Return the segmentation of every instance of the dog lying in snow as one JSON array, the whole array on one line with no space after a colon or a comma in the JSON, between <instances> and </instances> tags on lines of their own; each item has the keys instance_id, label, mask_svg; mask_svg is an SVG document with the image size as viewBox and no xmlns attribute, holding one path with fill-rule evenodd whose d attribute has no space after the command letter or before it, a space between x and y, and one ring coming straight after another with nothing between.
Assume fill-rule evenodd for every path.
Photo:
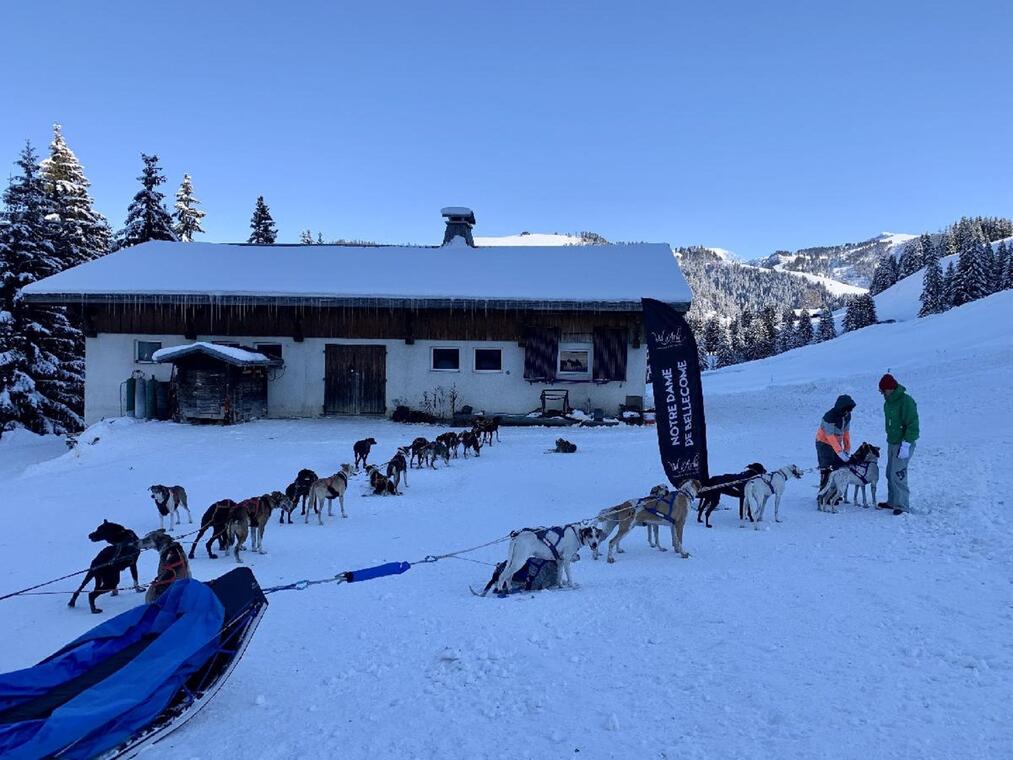
<instances>
[{"instance_id":1,"label":"dog lying in snow","mask_svg":"<svg viewBox=\"0 0 1013 760\"><path fill-rule=\"evenodd\" d=\"M326 499L328 516L333 516L332 508L335 497L339 500L341 516L347 518L344 506L344 496L347 489L349 476L355 472L354 467L346 463L341 466L341 470L334 475L326 478L321 478L314 482L310 488L310 505L304 521L308 523L310 510L316 512L319 524L322 526L323 504Z\"/></svg>"},{"instance_id":2,"label":"dog lying in snow","mask_svg":"<svg viewBox=\"0 0 1013 760\"><path fill-rule=\"evenodd\" d=\"M745 502L745 484L753 476L766 473L765 467L759 463L753 463L746 466L744 472L712 476L702 484L702 488L707 490L699 497L697 522L705 521L706 527L711 528L710 516L717 507L721 496L729 496L738 499L740 521L748 510L750 520L752 521L752 515Z\"/></svg>"},{"instance_id":3,"label":"dog lying in snow","mask_svg":"<svg viewBox=\"0 0 1013 760\"><path fill-rule=\"evenodd\" d=\"M399 495L398 488L398 474L396 470L392 476L384 475L376 465L368 465L366 471L369 481L370 487L374 495Z\"/></svg>"},{"instance_id":4,"label":"dog lying in snow","mask_svg":"<svg viewBox=\"0 0 1013 760\"><path fill-rule=\"evenodd\" d=\"M649 545L661 551L667 550L660 543L660 526L667 525L671 526L673 550L684 559L691 555L683 547L683 532L689 508L701 486L698 480L683 482L677 491L673 492L665 485L654 486L648 497L631 500L602 511L597 518L605 537L618 525L619 529L615 537L609 541L607 559L608 563L615 563L615 553L623 553L619 543L635 525L647 525ZM594 550L593 556L597 560L598 552Z\"/></svg>"},{"instance_id":5,"label":"dog lying in snow","mask_svg":"<svg viewBox=\"0 0 1013 760\"><path fill-rule=\"evenodd\" d=\"M557 587L573 585L570 569L571 562L583 546L588 546L595 552L602 535L601 531L595 527L581 527L579 523L545 528L528 528L512 532L507 564L496 584L497 592L507 593L514 574L521 569L530 558L556 560L559 564Z\"/></svg>"},{"instance_id":6,"label":"dog lying in snow","mask_svg":"<svg viewBox=\"0 0 1013 760\"><path fill-rule=\"evenodd\" d=\"M779 507L789 478L801 479L803 474L797 466L793 464L757 477L745 483L745 500L755 518L756 523L762 521L766 504L770 497L774 496L774 516L775 522L780 522L779 515ZM744 524L740 516L740 528ZM753 525L758 530L760 525Z\"/></svg>"},{"instance_id":7,"label":"dog lying in snow","mask_svg":"<svg viewBox=\"0 0 1013 760\"><path fill-rule=\"evenodd\" d=\"M188 508L186 491L182 486L176 485L171 486L159 485L153 485L148 489L151 496L159 513L160 521L160 527L164 527L164 519L167 515L170 520L170 530L173 524L173 520L175 516L175 524L180 524L182 520L177 510L181 507L188 513L188 522L192 524L192 516Z\"/></svg>"},{"instance_id":8,"label":"dog lying in snow","mask_svg":"<svg viewBox=\"0 0 1013 760\"><path fill-rule=\"evenodd\" d=\"M861 444L847 465L833 471L824 487L817 496L817 506L820 511L838 512L837 507L842 501L846 502L849 487L854 486L854 502L857 506L859 490L861 492L863 507L868 507L869 503L867 499L866 486L871 486L872 504L876 503L879 474L878 462L881 449L866 442Z\"/></svg>"}]
</instances>

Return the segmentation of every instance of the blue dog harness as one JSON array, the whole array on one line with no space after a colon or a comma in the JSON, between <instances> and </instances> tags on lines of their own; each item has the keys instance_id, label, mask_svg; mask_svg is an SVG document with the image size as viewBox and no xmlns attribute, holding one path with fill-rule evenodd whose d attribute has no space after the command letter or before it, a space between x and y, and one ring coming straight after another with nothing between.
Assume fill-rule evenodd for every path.
<instances>
[{"instance_id":1,"label":"blue dog harness","mask_svg":"<svg viewBox=\"0 0 1013 760\"><path fill-rule=\"evenodd\" d=\"M677 497L681 494L692 500L696 497L693 495L681 488L675 491L671 491L662 496L654 496L644 497L637 500L637 508L642 507L646 511L669 522L674 523L674 505ZM650 503L652 506L645 506Z\"/></svg>"}]
</instances>

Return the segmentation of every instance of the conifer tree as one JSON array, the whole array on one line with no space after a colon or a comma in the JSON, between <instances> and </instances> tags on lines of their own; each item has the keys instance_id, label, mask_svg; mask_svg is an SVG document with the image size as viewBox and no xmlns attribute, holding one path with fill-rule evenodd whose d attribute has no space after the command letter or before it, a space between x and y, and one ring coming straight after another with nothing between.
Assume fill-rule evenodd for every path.
<instances>
[{"instance_id":1,"label":"conifer tree","mask_svg":"<svg viewBox=\"0 0 1013 760\"><path fill-rule=\"evenodd\" d=\"M192 180L190 174L184 174L181 184L176 193L176 199L173 217L175 221L174 231L178 239L183 242L192 242L195 235L205 233L200 221L206 216L206 212L197 208L201 203L193 194Z\"/></svg>"},{"instance_id":2,"label":"conifer tree","mask_svg":"<svg viewBox=\"0 0 1013 760\"><path fill-rule=\"evenodd\" d=\"M728 336L723 334L722 339L717 349L715 360L715 367L719 369L725 367L730 366L736 363L736 359Z\"/></svg>"},{"instance_id":3,"label":"conifer tree","mask_svg":"<svg viewBox=\"0 0 1013 760\"><path fill-rule=\"evenodd\" d=\"M817 342L824 342L833 339L837 337L836 327L834 323L833 315L828 307L824 307L821 313L817 334Z\"/></svg>"},{"instance_id":4,"label":"conifer tree","mask_svg":"<svg viewBox=\"0 0 1013 760\"><path fill-rule=\"evenodd\" d=\"M300 244L305 245L309 245L314 243L314 241L311 230L305 229L300 232L299 240Z\"/></svg>"},{"instance_id":5,"label":"conifer tree","mask_svg":"<svg viewBox=\"0 0 1013 760\"><path fill-rule=\"evenodd\" d=\"M258 196L250 223L251 233L248 242L252 244L264 245L275 244L277 237L277 230L269 208L265 202L263 196Z\"/></svg>"},{"instance_id":6,"label":"conifer tree","mask_svg":"<svg viewBox=\"0 0 1013 760\"><path fill-rule=\"evenodd\" d=\"M988 272L991 261L990 246L982 237L968 236L965 240L966 245L959 251L958 259L953 286L953 305L958 306L981 298L989 293ZM962 243L958 239L958 248Z\"/></svg>"},{"instance_id":7,"label":"conifer tree","mask_svg":"<svg viewBox=\"0 0 1013 760\"><path fill-rule=\"evenodd\" d=\"M874 299L871 294L865 293L852 298L848 303L843 325L846 332L857 330L876 323L877 319Z\"/></svg>"},{"instance_id":8,"label":"conifer tree","mask_svg":"<svg viewBox=\"0 0 1013 760\"><path fill-rule=\"evenodd\" d=\"M316 241L315 241L317 245L324 245L325 243L322 233L318 232L317 235Z\"/></svg>"},{"instance_id":9,"label":"conifer tree","mask_svg":"<svg viewBox=\"0 0 1013 760\"><path fill-rule=\"evenodd\" d=\"M892 253L886 253L881 257L875 270L873 276L869 291L873 296L882 292L896 283L899 275L897 262Z\"/></svg>"},{"instance_id":10,"label":"conifer tree","mask_svg":"<svg viewBox=\"0 0 1013 760\"><path fill-rule=\"evenodd\" d=\"M176 241L177 237L173 229L172 218L163 204L164 196L157 188L166 181L158 164L158 156L142 154L144 167L138 179L142 184L142 188L134 197L128 209L125 226L117 236L118 247L127 247L153 240Z\"/></svg>"},{"instance_id":11,"label":"conifer tree","mask_svg":"<svg viewBox=\"0 0 1013 760\"><path fill-rule=\"evenodd\" d=\"M782 314L776 342L776 353L782 353L798 347L798 338L795 326L795 314L793 309L789 308L785 308Z\"/></svg>"},{"instance_id":12,"label":"conifer tree","mask_svg":"<svg viewBox=\"0 0 1013 760\"><path fill-rule=\"evenodd\" d=\"M722 342L724 330L718 318L715 316L709 319L704 328L702 339L702 343L707 353L712 355L716 354Z\"/></svg>"},{"instance_id":13,"label":"conifer tree","mask_svg":"<svg viewBox=\"0 0 1013 760\"><path fill-rule=\"evenodd\" d=\"M920 317L940 313L945 310L944 305L944 285L943 274L938 255L938 248L932 247L926 252L925 270L922 293L920 297L921 305L919 313Z\"/></svg>"},{"instance_id":14,"label":"conifer tree","mask_svg":"<svg viewBox=\"0 0 1013 760\"><path fill-rule=\"evenodd\" d=\"M943 295L941 305L942 311L946 311L954 306L954 295L956 276L956 268L952 259L948 264L944 273L943 280Z\"/></svg>"},{"instance_id":15,"label":"conifer tree","mask_svg":"<svg viewBox=\"0 0 1013 760\"><path fill-rule=\"evenodd\" d=\"M904 278L918 271L924 266L923 259L924 254L923 247L923 242L921 238L915 238L905 246L904 250L899 263L898 279Z\"/></svg>"},{"instance_id":16,"label":"conifer tree","mask_svg":"<svg viewBox=\"0 0 1013 760\"><path fill-rule=\"evenodd\" d=\"M29 306L20 295L23 287L58 272L64 267L57 253L60 221L54 211L36 155L30 145L26 145L17 162L20 173L12 177L3 197L3 212L0 216L0 431L22 426L36 433L64 433L80 429L82 421L78 408L83 388L83 363L73 357L80 338L61 307Z\"/></svg>"},{"instance_id":17,"label":"conifer tree","mask_svg":"<svg viewBox=\"0 0 1013 760\"><path fill-rule=\"evenodd\" d=\"M796 346L801 347L813 343L814 333L811 316L807 310L804 310L800 317L798 326L796 332Z\"/></svg>"},{"instance_id":18,"label":"conifer tree","mask_svg":"<svg viewBox=\"0 0 1013 760\"><path fill-rule=\"evenodd\" d=\"M41 162L44 183L57 224L55 243L57 257L64 269L99 257L109 252L112 242L111 230L105 218L95 210L93 200L88 191L90 184L84 173L81 163L65 141L60 124L54 124L49 157Z\"/></svg>"}]
</instances>

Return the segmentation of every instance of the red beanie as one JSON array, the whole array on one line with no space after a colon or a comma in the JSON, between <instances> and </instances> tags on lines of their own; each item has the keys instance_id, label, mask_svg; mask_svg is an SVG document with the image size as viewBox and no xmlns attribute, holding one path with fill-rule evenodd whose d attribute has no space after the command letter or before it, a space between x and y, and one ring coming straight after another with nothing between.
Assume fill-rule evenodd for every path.
<instances>
[{"instance_id":1,"label":"red beanie","mask_svg":"<svg viewBox=\"0 0 1013 760\"><path fill-rule=\"evenodd\" d=\"M879 390L882 392L888 390L892 390L897 388L899 384L891 374L887 373L879 380Z\"/></svg>"}]
</instances>

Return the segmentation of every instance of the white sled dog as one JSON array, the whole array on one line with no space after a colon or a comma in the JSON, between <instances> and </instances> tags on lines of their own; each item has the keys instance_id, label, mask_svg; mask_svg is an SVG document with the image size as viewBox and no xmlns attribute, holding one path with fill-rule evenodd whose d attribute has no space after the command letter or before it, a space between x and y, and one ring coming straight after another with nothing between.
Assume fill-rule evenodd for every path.
<instances>
[{"instance_id":1,"label":"white sled dog","mask_svg":"<svg viewBox=\"0 0 1013 760\"><path fill-rule=\"evenodd\" d=\"M758 522L762 521L766 504L770 497L774 496L774 516L775 522L780 522L779 515L779 508L788 480L793 477L800 480L804 474L796 465L792 464L762 475L757 476L746 483L745 488L745 501L749 505L755 520L754 527L759 530ZM740 518L740 527L744 527L744 521Z\"/></svg>"},{"instance_id":2,"label":"white sled dog","mask_svg":"<svg viewBox=\"0 0 1013 760\"><path fill-rule=\"evenodd\" d=\"M573 585L570 567L573 558L583 546L588 546L595 552L602 535L598 528L584 527L577 523L545 528L528 528L512 532L507 565L501 574L496 586L498 591L506 593L513 575L524 566L529 558L535 558L558 561L560 568L558 579L558 587Z\"/></svg>"}]
</instances>

